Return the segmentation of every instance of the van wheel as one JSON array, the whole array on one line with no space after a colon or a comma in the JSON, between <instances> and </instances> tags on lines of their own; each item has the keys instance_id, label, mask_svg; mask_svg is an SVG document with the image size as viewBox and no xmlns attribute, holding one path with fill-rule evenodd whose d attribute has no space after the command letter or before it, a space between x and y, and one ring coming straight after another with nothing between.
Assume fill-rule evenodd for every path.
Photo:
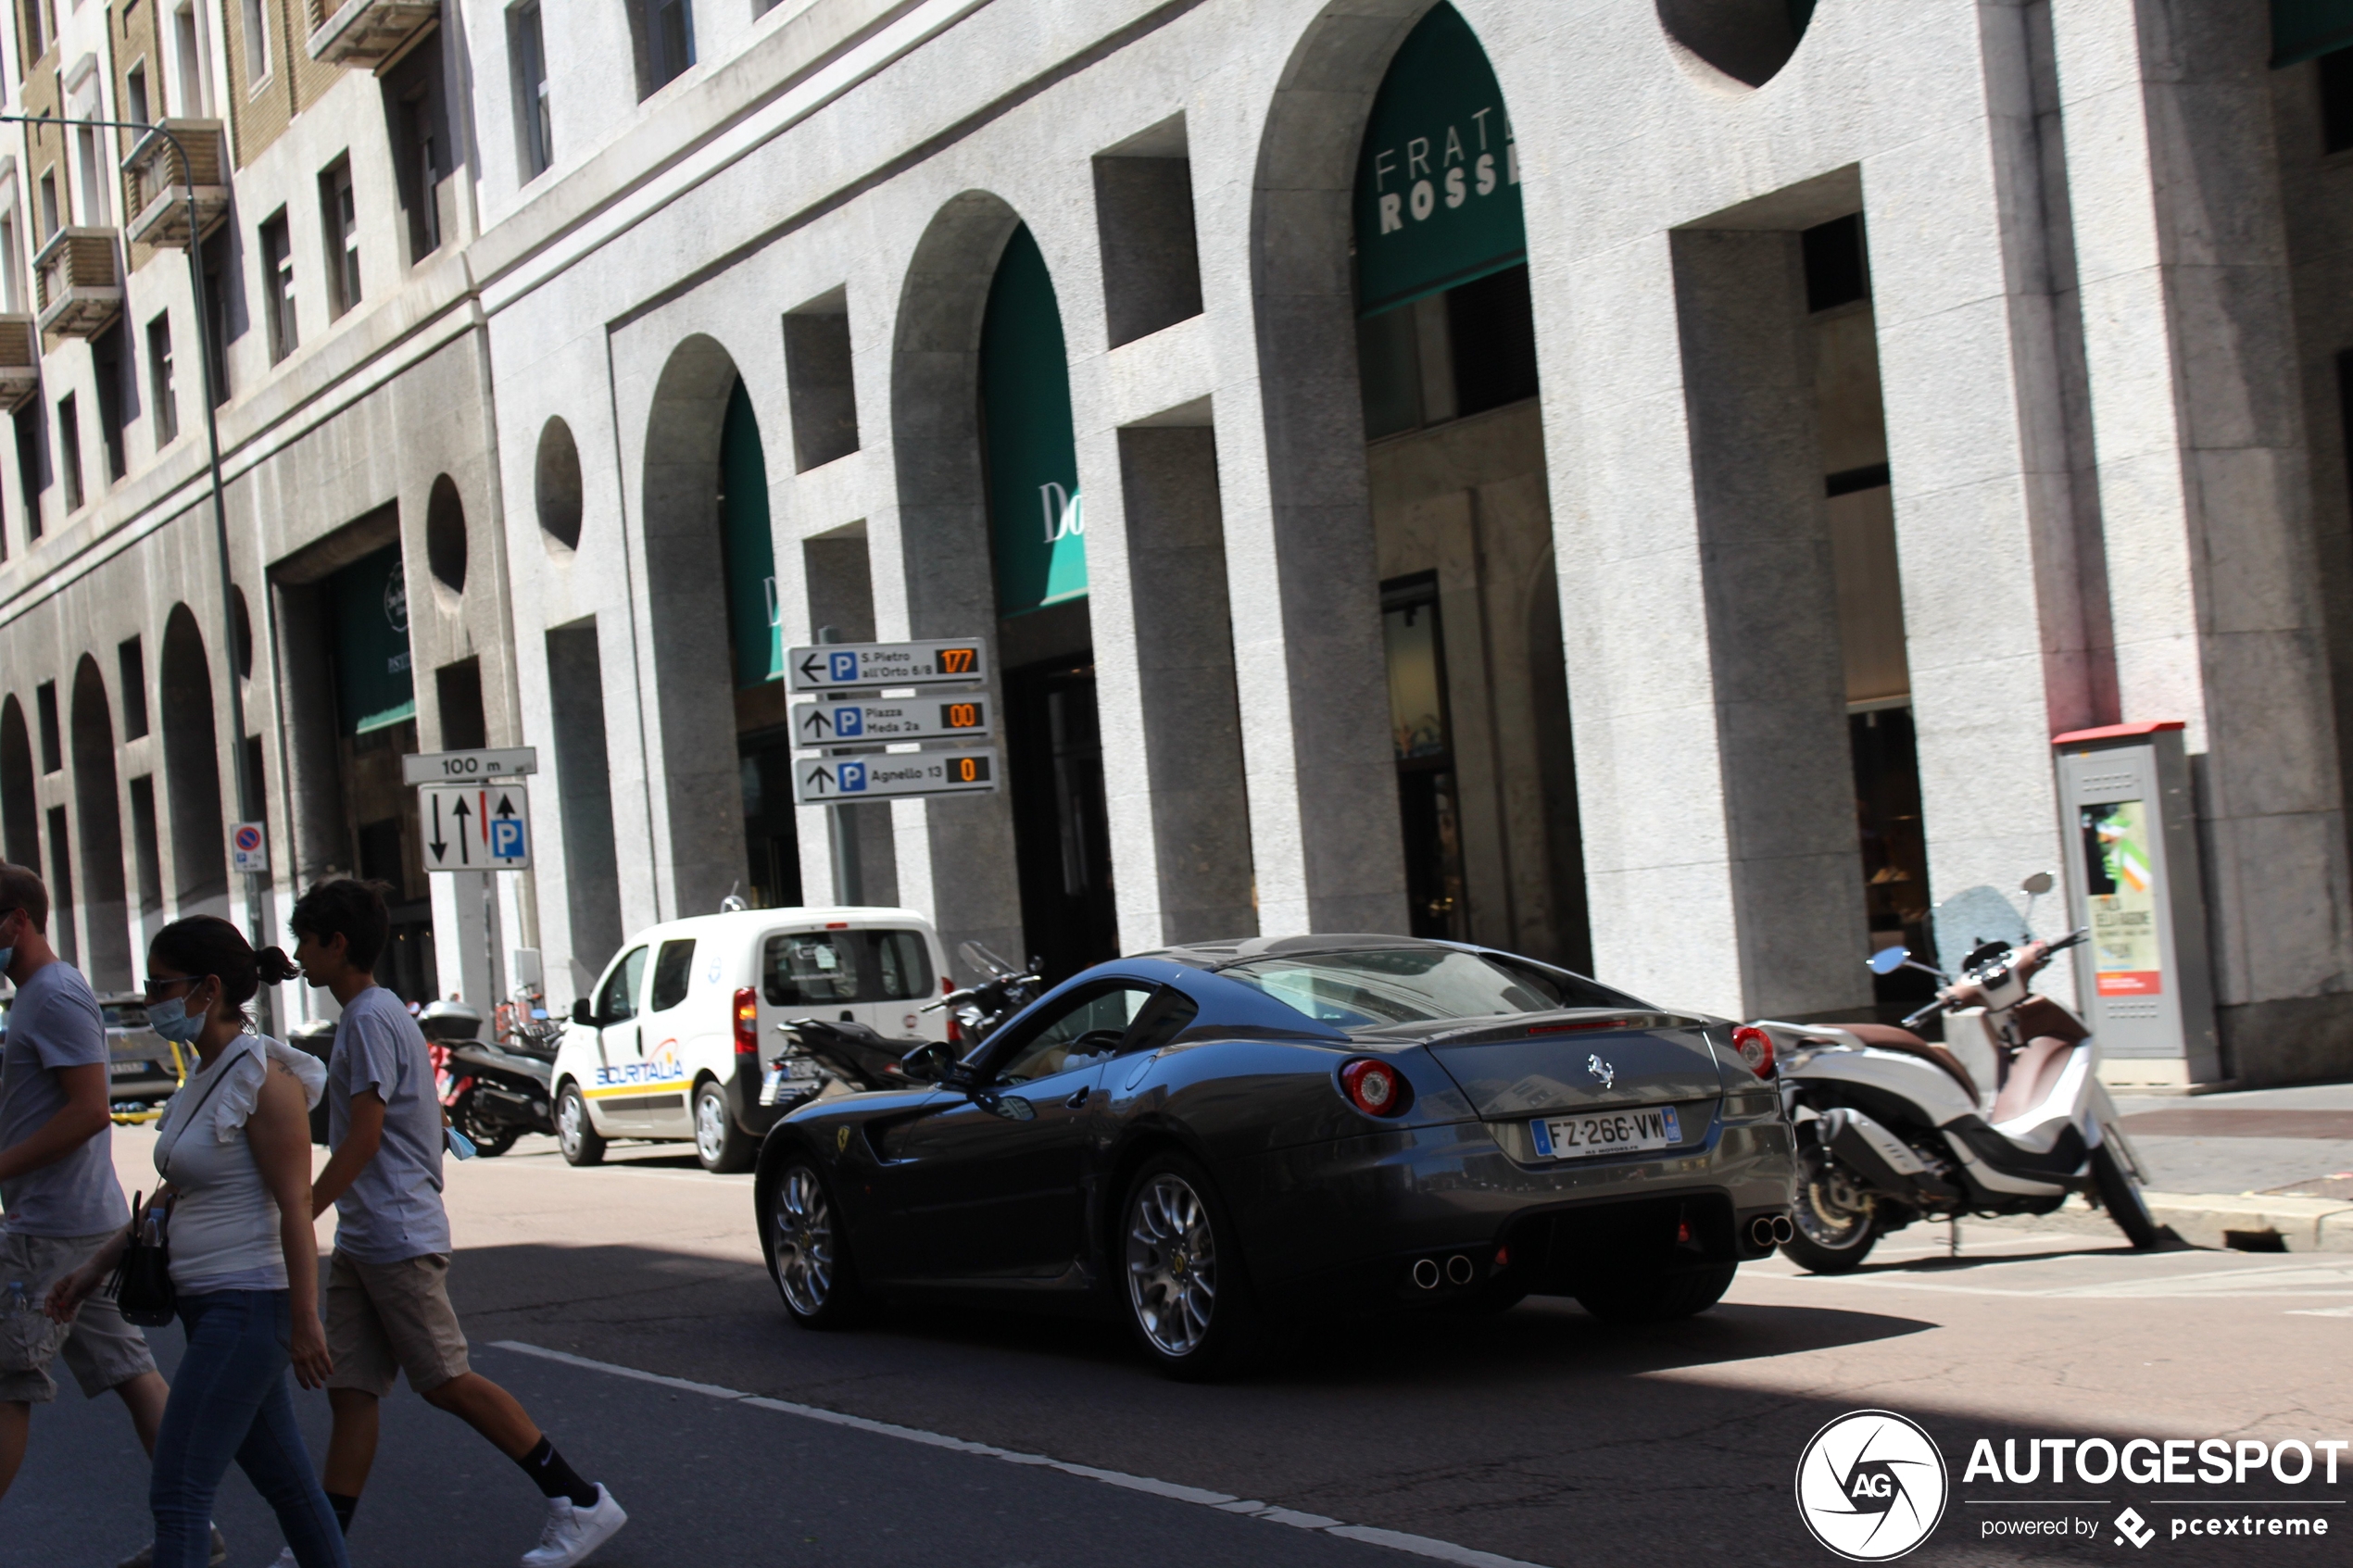
<instances>
[{"instance_id":1,"label":"van wheel","mask_svg":"<svg viewBox=\"0 0 2353 1568\"><path fill-rule=\"evenodd\" d=\"M567 1083L560 1094L555 1123L560 1150L567 1163L576 1167L601 1164L608 1143L594 1128L585 1098L576 1084Z\"/></svg>"},{"instance_id":2,"label":"van wheel","mask_svg":"<svg viewBox=\"0 0 2353 1568\"><path fill-rule=\"evenodd\" d=\"M694 1099L695 1142L698 1160L705 1170L716 1173L732 1173L750 1170L757 1154L757 1143L732 1122L724 1087L715 1080L705 1079L698 1086Z\"/></svg>"}]
</instances>

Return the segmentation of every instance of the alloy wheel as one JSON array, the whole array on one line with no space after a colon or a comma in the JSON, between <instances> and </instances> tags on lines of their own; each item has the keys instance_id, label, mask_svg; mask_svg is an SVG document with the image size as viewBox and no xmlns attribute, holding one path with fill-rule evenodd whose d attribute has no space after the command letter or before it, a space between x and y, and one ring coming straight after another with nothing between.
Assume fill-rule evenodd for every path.
<instances>
[{"instance_id":1,"label":"alloy wheel","mask_svg":"<svg viewBox=\"0 0 2353 1568\"><path fill-rule=\"evenodd\" d=\"M1164 1171L1151 1178L1131 1201L1127 1228L1126 1257L1129 1298L1139 1328L1155 1348L1169 1357L1183 1357L1197 1349L1208 1334L1214 1311L1217 1286L1215 1238L1205 1205L1189 1183L1179 1174Z\"/></svg>"},{"instance_id":2,"label":"alloy wheel","mask_svg":"<svg viewBox=\"0 0 2353 1568\"><path fill-rule=\"evenodd\" d=\"M833 1290L837 1259L829 1202L813 1171L798 1164L786 1172L774 1197L774 1273L790 1309L804 1316L813 1316L824 1308Z\"/></svg>"},{"instance_id":3,"label":"alloy wheel","mask_svg":"<svg viewBox=\"0 0 2353 1568\"><path fill-rule=\"evenodd\" d=\"M559 1105L558 1128L560 1148L567 1156L575 1156L583 1146L585 1112L585 1103L576 1093L567 1093Z\"/></svg>"}]
</instances>

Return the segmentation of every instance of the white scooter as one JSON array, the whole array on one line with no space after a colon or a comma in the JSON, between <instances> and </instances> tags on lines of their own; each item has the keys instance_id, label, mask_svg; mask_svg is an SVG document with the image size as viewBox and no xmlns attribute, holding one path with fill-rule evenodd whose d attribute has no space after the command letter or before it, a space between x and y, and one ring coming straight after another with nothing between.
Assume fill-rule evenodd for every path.
<instances>
[{"instance_id":1,"label":"white scooter","mask_svg":"<svg viewBox=\"0 0 2353 1568\"><path fill-rule=\"evenodd\" d=\"M2097 1073L2098 1047L2080 1020L2058 1002L2032 993L2029 983L2053 954L2085 939L2081 930L2054 942L1966 938L1971 945L1957 977L1918 962L1900 946L1876 952L1869 964L1880 975L1908 966L1939 980L1937 999L1895 1025L1755 1023L1773 1036L1784 1098L1798 1133L1799 1176L1793 1214L1796 1233L1781 1248L1793 1261L1818 1273L1859 1267L1879 1236L1923 1218L2048 1213L2078 1192L2104 1209L2137 1249L2157 1247L2165 1239L2141 1196L2145 1178ZM1948 1038L1972 1027L1990 1034L1998 1083L1990 1105L1959 1056L1912 1031L1938 1012L1946 1013ZM2027 927L1997 892L1972 888L1952 902L1982 911L1990 897L2021 936ZM2022 884L2031 899L2053 886L2046 872Z\"/></svg>"}]
</instances>

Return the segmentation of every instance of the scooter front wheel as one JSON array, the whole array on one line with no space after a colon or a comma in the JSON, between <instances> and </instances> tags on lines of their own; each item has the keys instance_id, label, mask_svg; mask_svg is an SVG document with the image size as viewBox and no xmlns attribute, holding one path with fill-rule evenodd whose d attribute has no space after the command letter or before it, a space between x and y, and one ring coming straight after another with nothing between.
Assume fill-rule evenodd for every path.
<instances>
[{"instance_id":1,"label":"scooter front wheel","mask_svg":"<svg viewBox=\"0 0 2353 1568\"><path fill-rule=\"evenodd\" d=\"M2165 1236L2147 1207L2137 1181L2106 1143L2091 1151L2091 1171L2101 1204L2135 1249L2153 1249L2162 1245Z\"/></svg>"},{"instance_id":2,"label":"scooter front wheel","mask_svg":"<svg viewBox=\"0 0 2353 1568\"><path fill-rule=\"evenodd\" d=\"M1862 1264L1880 1235L1880 1221L1871 1197L1818 1145L1803 1149L1793 1216L1795 1234L1780 1248L1783 1255L1811 1273L1849 1273Z\"/></svg>"}]
</instances>

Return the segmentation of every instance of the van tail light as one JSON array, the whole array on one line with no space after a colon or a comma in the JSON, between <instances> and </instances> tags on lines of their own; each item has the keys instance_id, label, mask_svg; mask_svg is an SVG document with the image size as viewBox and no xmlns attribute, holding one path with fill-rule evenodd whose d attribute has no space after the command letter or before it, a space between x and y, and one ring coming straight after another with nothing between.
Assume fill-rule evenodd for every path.
<instances>
[{"instance_id":1,"label":"van tail light","mask_svg":"<svg viewBox=\"0 0 2353 1568\"><path fill-rule=\"evenodd\" d=\"M951 1016L946 1021L946 1041L951 1045L960 1045L963 1043L960 1022Z\"/></svg>"},{"instance_id":2,"label":"van tail light","mask_svg":"<svg viewBox=\"0 0 2353 1568\"><path fill-rule=\"evenodd\" d=\"M1344 1097L1359 1110L1372 1117L1386 1118L1402 1114L1408 1099L1404 1080L1390 1063L1360 1057L1344 1064L1339 1073L1340 1085Z\"/></svg>"},{"instance_id":3,"label":"van tail light","mask_svg":"<svg viewBox=\"0 0 2353 1568\"><path fill-rule=\"evenodd\" d=\"M733 1032L736 1055L740 1060L757 1066L758 1047L758 1000L756 989L747 987L735 991L733 1005Z\"/></svg>"},{"instance_id":4,"label":"van tail light","mask_svg":"<svg viewBox=\"0 0 2353 1568\"><path fill-rule=\"evenodd\" d=\"M1772 1036L1763 1029L1745 1025L1734 1028L1731 1036L1733 1048L1742 1060L1760 1078L1772 1078L1775 1069L1775 1049Z\"/></svg>"}]
</instances>

